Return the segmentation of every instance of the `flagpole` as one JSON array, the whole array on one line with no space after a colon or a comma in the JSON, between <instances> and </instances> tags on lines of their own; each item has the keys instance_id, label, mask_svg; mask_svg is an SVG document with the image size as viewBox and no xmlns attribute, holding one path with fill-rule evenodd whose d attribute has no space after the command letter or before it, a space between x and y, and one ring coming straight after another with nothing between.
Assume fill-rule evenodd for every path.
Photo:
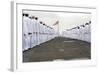
<instances>
[{"instance_id":1,"label":"flagpole","mask_svg":"<svg viewBox=\"0 0 100 73\"><path fill-rule=\"evenodd\" d=\"M57 30L57 35L59 36L60 31L59 30L59 21L58 20L52 25L55 26L56 24Z\"/></svg>"}]
</instances>

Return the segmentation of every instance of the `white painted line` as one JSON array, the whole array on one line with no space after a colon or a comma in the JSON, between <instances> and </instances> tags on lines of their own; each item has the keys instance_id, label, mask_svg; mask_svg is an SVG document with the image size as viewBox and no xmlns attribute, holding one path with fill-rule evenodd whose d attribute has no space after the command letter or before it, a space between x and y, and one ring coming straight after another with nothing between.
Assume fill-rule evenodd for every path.
<instances>
[{"instance_id":1,"label":"white painted line","mask_svg":"<svg viewBox=\"0 0 100 73\"><path fill-rule=\"evenodd\" d=\"M66 42L76 42L74 41L63 41Z\"/></svg>"}]
</instances>

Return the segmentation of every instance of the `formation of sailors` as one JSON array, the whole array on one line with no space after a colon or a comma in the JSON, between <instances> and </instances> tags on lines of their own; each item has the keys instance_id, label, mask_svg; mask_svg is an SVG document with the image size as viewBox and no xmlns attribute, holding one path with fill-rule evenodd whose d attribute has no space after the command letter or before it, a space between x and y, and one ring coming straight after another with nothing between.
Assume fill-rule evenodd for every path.
<instances>
[{"instance_id":1,"label":"formation of sailors","mask_svg":"<svg viewBox=\"0 0 100 73\"><path fill-rule=\"evenodd\" d=\"M66 37L76 39L85 41L90 42L91 42L91 24L90 26L91 22L92 21L89 21L84 24L70 29L67 29L67 30L63 32L63 36Z\"/></svg>"},{"instance_id":2,"label":"formation of sailors","mask_svg":"<svg viewBox=\"0 0 100 73\"><path fill-rule=\"evenodd\" d=\"M36 46L36 45L40 45L40 44L55 38L55 36L56 38L58 33L54 30L55 29L47 25L43 22L38 19L38 17L32 16L28 15L30 14L24 14L23 12L23 27L22 34L23 32L22 36L22 40L23 44L22 42L23 46L22 44L23 50L23 51L25 50L29 50L27 49L32 48ZM90 27L91 21L89 21L84 24L76 27L70 28L72 29L67 29L67 30L63 32L63 36L66 37L74 39L77 39L89 42L91 42L91 32Z\"/></svg>"},{"instance_id":3,"label":"formation of sailors","mask_svg":"<svg viewBox=\"0 0 100 73\"><path fill-rule=\"evenodd\" d=\"M23 51L26 50L28 50L30 48L35 47L35 46L50 40L54 38L55 38L55 31L52 27L48 26L44 23L37 18L39 17L31 16L28 14L23 14L23 31L22 29L23 34L22 37L23 41L22 39L23 44L22 48L23 46Z\"/></svg>"}]
</instances>

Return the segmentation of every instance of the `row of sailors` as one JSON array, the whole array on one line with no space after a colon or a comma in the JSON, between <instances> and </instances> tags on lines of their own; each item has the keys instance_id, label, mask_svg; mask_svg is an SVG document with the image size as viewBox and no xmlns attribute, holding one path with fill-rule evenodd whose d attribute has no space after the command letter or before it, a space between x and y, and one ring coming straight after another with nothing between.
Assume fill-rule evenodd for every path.
<instances>
[{"instance_id":1,"label":"row of sailors","mask_svg":"<svg viewBox=\"0 0 100 73\"><path fill-rule=\"evenodd\" d=\"M51 27L47 26L46 24L41 21L38 20L38 17L31 16L30 18L29 14L23 14L23 42L22 40L23 44L23 52L24 50L28 50L28 49L40 44L50 40L54 38L55 36L55 30Z\"/></svg>"},{"instance_id":2,"label":"row of sailors","mask_svg":"<svg viewBox=\"0 0 100 73\"><path fill-rule=\"evenodd\" d=\"M90 27L91 21L89 21L89 22L79 26L69 29L68 28L65 32L64 30L63 34L66 38L67 37L75 39L83 40L84 41L91 42L91 25Z\"/></svg>"}]
</instances>

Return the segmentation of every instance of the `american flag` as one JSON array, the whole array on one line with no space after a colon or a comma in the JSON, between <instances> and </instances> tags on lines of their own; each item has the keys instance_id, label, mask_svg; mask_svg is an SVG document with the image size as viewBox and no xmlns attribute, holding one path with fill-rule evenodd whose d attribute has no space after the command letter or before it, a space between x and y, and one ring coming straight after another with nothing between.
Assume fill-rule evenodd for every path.
<instances>
[{"instance_id":1,"label":"american flag","mask_svg":"<svg viewBox=\"0 0 100 73\"><path fill-rule=\"evenodd\" d=\"M57 21L52 25L55 26L53 25L58 25L59 23L59 21Z\"/></svg>"}]
</instances>

